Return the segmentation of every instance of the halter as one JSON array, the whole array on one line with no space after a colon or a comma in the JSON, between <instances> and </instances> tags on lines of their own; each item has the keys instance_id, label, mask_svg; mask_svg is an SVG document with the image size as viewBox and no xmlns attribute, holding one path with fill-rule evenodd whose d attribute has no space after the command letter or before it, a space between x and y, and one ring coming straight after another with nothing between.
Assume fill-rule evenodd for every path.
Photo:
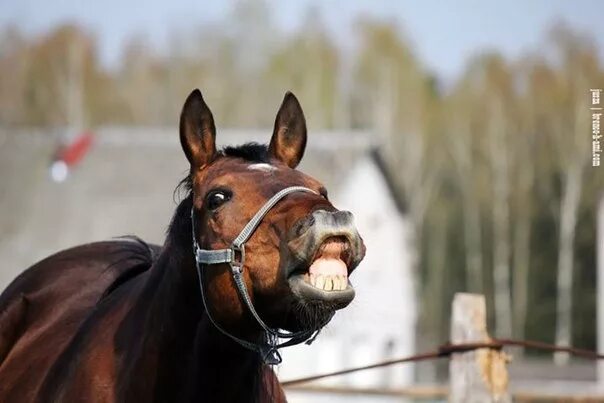
<instances>
[{"instance_id":1,"label":"halter","mask_svg":"<svg viewBox=\"0 0 604 403\"><path fill-rule=\"evenodd\" d=\"M194 215L194 207L192 207L191 214L193 238L193 246L199 283L203 304L211 323L222 333L247 349L258 352L266 364L273 365L280 364L282 359L278 349L284 347L295 345L305 342L309 345L314 341L321 329L331 318L330 317L316 329L297 332L287 332L272 328L265 324L256 311L250 298L242 276L245 260L245 244L254 232L267 213L284 197L295 192L307 192L316 194L316 192L308 188L300 186L291 186L283 189L270 198L256 213L244 227L237 237L233 240L229 248L214 250L201 249L196 239ZM264 329L265 337L261 343L255 343L238 338L225 330L212 318L206 301L202 279L202 266L222 263L229 263L232 276L239 294L257 323ZM290 339L280 343L279 339Z\"/></svg>"}]
</instances>

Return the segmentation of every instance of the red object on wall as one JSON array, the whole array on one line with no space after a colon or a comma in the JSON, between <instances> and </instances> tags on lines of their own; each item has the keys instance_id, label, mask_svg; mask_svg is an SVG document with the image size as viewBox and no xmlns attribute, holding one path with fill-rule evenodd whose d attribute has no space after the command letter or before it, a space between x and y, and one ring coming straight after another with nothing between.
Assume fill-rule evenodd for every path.
<instances>
[{"instance_id":1,"label":"red object on wall","mask_svg":"<svg viewBox=\"0 0 604 403\"><path fill-rule=\"evenodd\" d=\"M68 167L72 167L79 163L84 157L90 149L93 143L94 135L90 132L84 132L77 136L72 142L68 144L60 151L58 156L58 160L62 160Z\"/></svg>"}]
</instances>

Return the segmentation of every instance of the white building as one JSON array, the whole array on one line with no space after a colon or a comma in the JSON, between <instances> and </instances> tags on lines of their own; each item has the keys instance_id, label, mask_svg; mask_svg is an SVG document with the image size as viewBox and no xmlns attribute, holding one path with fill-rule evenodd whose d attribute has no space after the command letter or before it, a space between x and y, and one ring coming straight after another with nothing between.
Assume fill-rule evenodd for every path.
<instances>
[{"instance_id":1,"label":"white building","mask_svg":"<svg viewBox=\"0 0 604 403\"><path fill-rule=\"evenodd\" d=\"M349 172L343 172L341 184L331 191L331 198L338 208L352 211L367 248L366 258L352 275L351 280L356 290L356 297L349 307L339 312L311 346L301 345L282 350L283 362L279 369L279 378L284 380L324 373L414 354L417 311L409 243L409 226L383 172L376 153L369 151L354 163ZM324 380L320 383L328 385L363 387L398 387L409 385L413 380L413 364L402 364ZM306 395L296 392L289 395L290 402L321 402L317 395ZM349 396L344 396L341 401L351 401ZM330 395L329 402L339 401Z\"/></svg>"}]
</instances>

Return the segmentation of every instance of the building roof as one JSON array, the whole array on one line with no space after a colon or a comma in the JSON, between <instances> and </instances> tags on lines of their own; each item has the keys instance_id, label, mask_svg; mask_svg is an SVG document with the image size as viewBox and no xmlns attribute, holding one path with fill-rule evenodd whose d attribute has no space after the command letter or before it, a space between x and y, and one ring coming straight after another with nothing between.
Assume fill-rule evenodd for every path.
<instances>
[{"instance_id":1,"label":"building roof","mask_svg":"<svg viewBox=\"0 0 604 403\"><path fill-rule=\"evenodd\" d=\"M64 183L50 181L49 168L60 142L60 136L46 131L0 129L0 187L2 191L0 198L0 256L8 270L0 271L0 288L18 273L38 260L54 252L77 244L124 235L135 234L150 242L161 243L166 229L176 205L173 196L174 189L188 171L188 164L181 149L177 129L108 127L97 131L91 149L72 171ZM299 169L323 182L327 189L335 191L357 160L377 146L372 136L365 132L310 132L306 153ZM271 130L262 130L218 130L217 141L219 146L240 144L248 141L269 142Z\"/></svg>"}]
</instances>

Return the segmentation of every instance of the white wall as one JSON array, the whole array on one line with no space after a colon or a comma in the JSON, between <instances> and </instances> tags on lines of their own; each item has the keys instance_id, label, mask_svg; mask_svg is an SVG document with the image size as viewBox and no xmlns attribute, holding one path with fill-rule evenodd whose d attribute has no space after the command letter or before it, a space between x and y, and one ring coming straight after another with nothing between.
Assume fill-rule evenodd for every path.
<instances>
[{"instance_id":1,"label":"white wall","mask_svg":"<svg viewBox=\"0 0 604 403\"><path fill-rule=\"evenodd\" d=\"M279 376L283 380L377 362L413 354L415 345L414 332L417 312L409 249L408 224L397 208L382 175L372 159L368 156L358 162L344 179L332 198L337 208L353 211L359 231L365 242L367 249L366 258L350 277L357 293L351 305L338 313L312 346L302 345L282 350L284 362L279 369ZM408 385L413 381L413 365L403 364L387 368L368 371L323 381L324 384L363 387L392 387ZM291 402L319 401L315 394L306 401L300 394L290 397ZM331 403L338 398L330 397Z\"/></svg>"}]
</instances>

